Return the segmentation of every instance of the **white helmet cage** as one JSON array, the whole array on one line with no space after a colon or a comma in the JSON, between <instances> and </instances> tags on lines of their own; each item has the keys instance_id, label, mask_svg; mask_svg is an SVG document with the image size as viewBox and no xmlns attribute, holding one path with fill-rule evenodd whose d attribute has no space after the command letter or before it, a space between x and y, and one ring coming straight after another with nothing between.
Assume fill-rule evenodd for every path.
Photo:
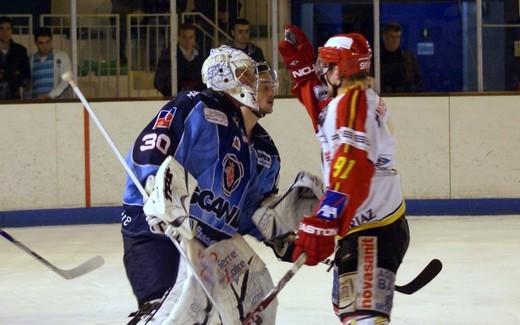
<instances>
[{"instance_id":1,"label":"white helmet cage","mask_svg":"<svg viewBox=\"0 0 520 325\"><path fill-rule=\"evenodd\" d=\"M210 54L202 66L202 79L208 88L227 93L239 102L256 112L260 111L256 100L258 85L258 71L256 62L245 53L243 51L224 45L218 48L211 49Z\"/></svg>"}]
</instances>

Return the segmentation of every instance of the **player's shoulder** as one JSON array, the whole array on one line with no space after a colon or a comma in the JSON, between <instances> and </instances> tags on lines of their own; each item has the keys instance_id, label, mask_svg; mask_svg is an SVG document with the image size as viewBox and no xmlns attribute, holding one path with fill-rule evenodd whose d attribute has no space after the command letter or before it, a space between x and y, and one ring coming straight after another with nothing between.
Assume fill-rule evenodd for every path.
<instances>
[{"instance_id":1,"label":"player's shoulder","mask_svg":"<svg viewBox=\"0 0 520 325\"><path fill-rule=\"evenodd\" d=\"M368 102L375 102L375 103L379 102L380 98L379 94L372 88L368 88L364 90L365 94L366 97Z\"/></svg>"},{"instance_id":2,"label":"player's shoulder","mask_svg":"<svg viewBox=\"0 0 520 325\"><path fill-rule=\"evenodd\" d=\"M267 131L258 122L253 129L254 143L255 149L263 151L271 156L279 156L278 150L274 141Z\"/></svg>"},{"instance_id":3,"label":"player's shoulder","mask_svg":"<svg viewBox=\"0 0 520 325\"><path fill-rule=\"evenodd\" d=\"M183 110L190 110L194 107L199 103L201 99L199 98L201 97L200 92L196 91L182 91L177 94L175 98L171 101L173 105L175 105L178 109Z\"/></svg>"}]
</instances>

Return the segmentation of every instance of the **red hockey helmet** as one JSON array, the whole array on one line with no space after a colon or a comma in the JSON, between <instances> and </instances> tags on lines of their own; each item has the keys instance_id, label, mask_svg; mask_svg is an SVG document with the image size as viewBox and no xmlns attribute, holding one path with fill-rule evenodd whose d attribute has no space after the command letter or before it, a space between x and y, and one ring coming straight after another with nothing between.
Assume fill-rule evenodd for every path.
<instances>
[{"instance_id":1,"label":"red hockey helmet","mask_svg":"<svg viewBox=\"0 0 520 325\"><path fill-rule=\"evenodd\" d=\"M333 63L337 65L341 74L346 77L362 72L370 72L370 62L372 55L372 51L368 42L363 35L356 33L350 33L348 34L340 34L332 37L326 42L324 46L318 49L318 61L328 64Z\"/></svg>"}]
</instances>

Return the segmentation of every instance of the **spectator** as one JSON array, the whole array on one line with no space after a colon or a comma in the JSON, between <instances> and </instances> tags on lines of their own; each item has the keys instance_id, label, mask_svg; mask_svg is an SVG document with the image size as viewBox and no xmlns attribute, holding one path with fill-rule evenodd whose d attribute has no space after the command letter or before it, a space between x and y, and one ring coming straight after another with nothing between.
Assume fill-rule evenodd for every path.
<instances>
[{"instance_id":1,"label":"spectator","mask_svg":"<svg viewBox=\"0 0 520 325\"><path fill-rule=\"evenodd\" d=\"M30 77L30 70L27 49L23 46L14 42L12 39L12 19L6 16L2 16L0 19L0 99L22 99L24 88L26 88L29 83Z\"/></svg>"},{"instance_id":2,"label":"spectator","mask_svg":"<svg viewBox=\"0 0 520 325\"><path fill-rule=\"evenodd\" d=\"M265 61L262 50L260 48L249 42L250 38L250 25L249 21L243 18L238 18L234 23L231 30L231 34L233 38L232 42L229 45L232 47L243 51L254 60L257 62L263 62Z\"/></svg>"},{"instance_id":3,"label":"spectator","mask_svg":"<svg viewBox=\"0 0 520 325\"><path fill-rule=\"evenodd\" d=\"M71 61L67 53L52 48L52 34L50 28L39 28L35 34L35 43L38 51L33 55L30 61L31 66L32 84L32 98L45 99L62 98L66 98L70 97L70 91L66 91L69 87L67 82L60 78L63 73L71 71Z\"/></svg>"},{"instance_id":4,"label":"spectator","mask_svg":"<svg viewBox=\"0 0 520 325\"><path fill-rule=\"evenodd\" d=\"M383 48L381 52L381 91L385 93L396 92L414 92L422 90L422 80L418 63L414 54L408 51L401 49L400 45L401 35L401 26L397 23L389 23L384 26L383 33Z\"/></svg>"},{"instance_id":5,"label":"spectator","mask_svg":"<svg viewBox=\"0 0 520 325\"><path fill-rule=\"evenodd\" d=\"M196 47L196 31L194 26L190 24L182 24L179 29L177 52L177 69L178 91L185 90L202 90L204 87L201 76L201 70L204 60ZM171 85L171 68L170 47L166 47L161 53L154 79L154 87L159 90L163 96L168 97L172 96Z\"/></svg>"}]
</instances>

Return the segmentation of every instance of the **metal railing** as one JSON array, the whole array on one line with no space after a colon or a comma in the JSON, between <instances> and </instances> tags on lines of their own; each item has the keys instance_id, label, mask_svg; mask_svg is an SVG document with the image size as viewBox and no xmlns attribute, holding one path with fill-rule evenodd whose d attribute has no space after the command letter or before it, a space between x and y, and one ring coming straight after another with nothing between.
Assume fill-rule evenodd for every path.
<instances>
[{"instance_id":1,"label":"metal railing","mask_svg":"<svg viewBox=\"0 0 520 325\"><path fill-rule=\"evenodd\" d=\"M153 79L159 58L162 50L168 46L170 34L169 14L128 14L126 22L125 48L126 54L129 80L128 85L128 92L131 94L135 93L138 97L147 96L160 96L153 84Z\"/></svg>"},{"instance_id":2,"label":"metal railing","mask_svg":"<svg viewBox=\"0 0 520 325\"><path fill-rule=\"evenodd\" d=\"M94 15L77 15L78 65L78 83L88 97L119 97L121 93L121 64L119 54L120 43L119 30L119 15L113 14L98 14ZM63 50L72 56L70 36L70 16L61 14L45 14L40 16L40 26L50 28L53 35L53 47Z\"/></svg>"},{"instance_id":3,"label":"metal railing","mask_svg":"<svg viewBox=\"0 0 520 325\"><path fill-rule=\"evenodd\" d=\"M195 27L202 35L202 40L199 42L202 44L201 49L203 53L209 53L210 49L231 41L232 37L206 16L199 12L189 12L181 14L181 23L192 23Z\"/></svg>"}]
</instances>

